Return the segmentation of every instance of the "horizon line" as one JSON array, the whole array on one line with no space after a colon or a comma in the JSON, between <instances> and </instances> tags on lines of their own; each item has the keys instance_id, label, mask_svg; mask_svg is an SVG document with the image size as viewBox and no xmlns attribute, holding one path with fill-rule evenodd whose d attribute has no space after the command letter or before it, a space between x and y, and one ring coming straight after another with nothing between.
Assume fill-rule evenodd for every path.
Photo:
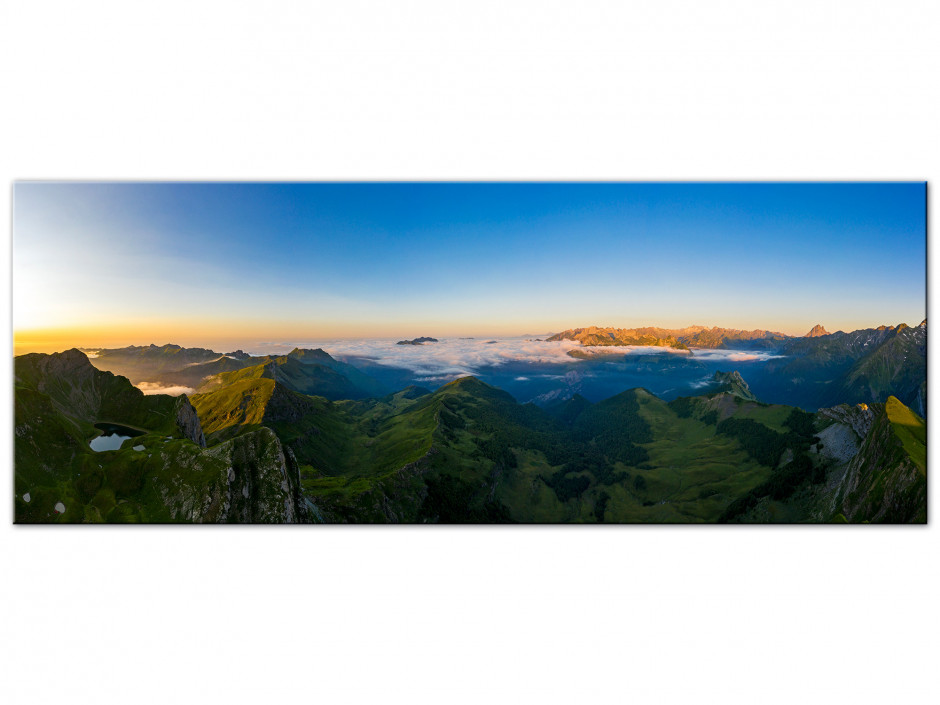
<instances>
[{"instance_id":1,"label":"horizon line","mask_svg":"<svg viewBox=\"0 0 940 705\"><path fill-rule=\"evenodd\" d=\"M304 345L335 341L358 340L407 340L409 335L330 335L302 336L307 341L293 340L284 340L285 336L262 336L268 340L258 341L245 341L246 334L208 334L200 342L190 333L174 337L184 339L183 343L176 342L156 343L157 337L148 338L151 342L127 342L144 339L142 334L129 333L123 336L119 333L93 328L51 327L13 330L14 356L36 352L62 352L72 349L86 350L176 346L183 348L201 348L214 351L214 347L224 342L223 348L230 348L234 351L241 347L250 346L300 347ZM646 328L657 328L664 331L675 332L696 328L711 330L715 329L742 332L761 331L772 334L779 334L791 339L807 338L807 333L795 335L768 328L738 328L693 324L679 328L669 328L657 325L617 326L601 326L593 325L571 327L548 332L498 333L466 335L421 334L444 339L495 338L522 338L555 335L565 331L594 328L601 329L634 330ZM827 331L827 335L848 334L863 330L876 330L880 328L917 327L926 324L926 317L918 324L914 325L904 322L856 328L849 330L840 329ZM88 340L65 344L63 338L78 337L113 338L94 345ZM826 329L825 325L817 323L806 332L819 325ZM241 338L241 344L234 343Z\"/></svg>"}]
</instances>

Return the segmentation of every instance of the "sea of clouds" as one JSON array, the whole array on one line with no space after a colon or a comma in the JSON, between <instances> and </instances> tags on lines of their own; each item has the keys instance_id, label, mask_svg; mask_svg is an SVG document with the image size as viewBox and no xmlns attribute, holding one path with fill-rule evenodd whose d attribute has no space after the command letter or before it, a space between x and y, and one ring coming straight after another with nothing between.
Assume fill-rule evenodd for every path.
<instances>
[{"instance_id":1,"label":"sea of clouds","mask_svg":"<svg viewBox=\"0 0 940 705\"><path fill-rule=\"evenodd\" d=\"M566 340L550 342L528 338L513 337L509 338L441 338L439 342L420 345L397 345L395 339L335 340L311 342L269 342L253 346L252 354L284 354L295 347L324 349L335 358L356 364L357 360L385 366L409 370L422 382L443 382L465 375L478 375L484 370L515 365L577 365L599 360L639 356L663 355L689 357L690 352L671 348L646 346L582 346L579 342ZM708 363L732 362L736 363L759 362L781 356L764 351L693 349L691 358ZM592 358L587 360L570 357L567 352L576 349L589 353Z\"/></svg>"},{"instance_id":2,"label":"sea of clouds","mask_svg":"<svg viewBox=\"0 0 940 705\"><path fill-rule=\"evenodd\" d=\"M580 345L573 341L547 342L521 338L493 338L470 339L450 338L420 345L397 345L395 340L368 340L334 341L321 345L329 354L355 364L356 359L363 359L386 366L407 369L415 373L421 381L431 382L442 381L455 376L479 374L483 369L521 363L541 364L570 364L575 361L566 353Z\"/></svg>"}]
</instances>

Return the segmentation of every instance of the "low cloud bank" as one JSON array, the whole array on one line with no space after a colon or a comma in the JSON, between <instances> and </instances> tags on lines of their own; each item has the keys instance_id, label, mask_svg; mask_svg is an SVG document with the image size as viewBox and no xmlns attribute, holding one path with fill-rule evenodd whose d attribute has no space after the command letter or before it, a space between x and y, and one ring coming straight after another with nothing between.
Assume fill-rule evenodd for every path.
<instances>
[{"instance_id":1,"label":"low cloud bank","mask_svg":"<svg viewBox=\"0 0 940 705\"><path fill-rule=\"evenodd\" d=\"M195 393L195 389L186 386L178 385L167 385L157 382L141 382L136 385L145 395L165 394L172 396L178 396L184 394L191 394Z\"/></svg>"},{"instance_id":2,"label":"low cloud bank","mask_svg":"<svg viewBox=\"0 0 940 705\"><path fill-rule=\"evenodd\" d=\"M720 362L724 361L735 362L754 362L780 358L785 356L765 351L708 349L699 349L693 349L694 357L704 362Z\"/></svg>"},{"instance_id":3,"label":"low cloud bank","mask_svg":"<svg viewBox=\"0 0 940 705\"><path fill-rule=\"evenodd\" d=\"M626 355L633 356L670 354L682 356L691 356L691 351L663 346L645 346L628 345L624 346L575 346L581 351L594 357L613 356L622 356Z\"/></svg>"},{"instance_id":4,"label":"low cloud bank","mask_svg":"<svg viewBox=\"0 0 940 705\"><path fill-rule=\"evenodd\" d=\"M462 371L445 373L440 375L417 377L414 380L419 383L426 383L443 384L464 377L473 375L473 373Z\"/></svg>"},{"instance_id":5,"label":"low cloud bank","mask_svg":"<svg viewBox=\"0 0 940 705\"><path fill-rule=\"evenodd\" d=\"M408 369L420 376L426 377L425 381L438 381L437 377L454 377L479 374L482 369L517 363L562 364L569 365L575 362L566 352L581 346L575 341L546 342L529 340L522 338L507 338L494 340L443 339L439 342L413 346L398 346L394 340L369 340L335 341L318 345L335 357L348 358L353 365L358 357L380 365Z\"/></svg>"},{"instance_id":6,"label":"low cloud bank","mask_svg":"<svg viewBox=\"0 0 940 705\"><path fill-rule=\"evenodd\" d=\"M688 351L665 347L645 346L583 346L577 341L566 340L549 342L520 337L494 339L440 339L437 343L409 346L396 345L397 339L338 340L309 342L285 342L256 344L254 354L282 354L296 347L307 348L322 348L335 357L354 364L359 360L366 360L373 364L410 370L422 382L441 382L467 375L477 375L488 368L517 364L553 364L568 366L589 363L584 359L570 357L567 352L574 350L586 352L593 359L602 359L607 356L639 356L664 355L686 357L690 355ZM736 363L765 361L780 356L764 351L693 349L691 359L706 362L724 362Z\"/></svg>"},{"instance_id":7,"label":"low cloud bank","mask_svg":"<svg viewBox=\"0 0 940 705\"><path fill-rule=\"evenodd\" d=\"M690 382L688 386L693 389L699 389L710 385L714 383L713 376L707 376L697 381Z\"/></svg>"}]
</instances>

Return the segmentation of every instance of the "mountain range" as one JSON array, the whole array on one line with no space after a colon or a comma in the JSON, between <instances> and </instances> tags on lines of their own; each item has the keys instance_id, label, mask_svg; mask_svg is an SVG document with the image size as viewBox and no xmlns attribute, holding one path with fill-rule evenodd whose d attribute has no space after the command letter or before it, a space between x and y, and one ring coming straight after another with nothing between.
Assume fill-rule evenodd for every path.
<instances>
[{"instance_id":1,"label":"mountain range","mask_svg":"<svg viewBox=\"0 0 940 705\"><path fill-rule=\"evenodd\" d=\"M413 386L389 393L371 377L319 350L295 350L284 356L251 357L169 345L101 350L91 360L80 350L15 357L15 520L19 523L48 522L616 522L926 522L926 424L903 399L926 401L925 324L915 329L904 326L781 340L763 330L749 341L775 341L787 355L772 359L778 380L843 398L811 414L791 405L765 403L759 387L734 370L715 374L696 394L665 401L643 388L630 388L594 404L580 395L539 405L518 403L510 394L469 375L434 390ZM188 396L143 395L131 381L188 383L198 391ZM113 450L94 450L90 443L111 425L127 429L128 438ZM693 331L717 346L730 344L724 328Z\"/></svg>"},{"instance_id":2,"label":"mountain range","mask_svg":"<svg viewBox=\"0 0 940 705\"><path fill-rule=\"evenodd\" d=\"M750 381L761 397L813 409L845 403L864 403L883 402L890 394L897 397L922 417L926 417L927 323L925 319L916 328L903 324L845 332L828 333L822 325L816 325L805 337L794 337L762 330L745 331L695 326L683 329L642 328L626 329L588 327L568 330L550 337L548 341L577 340L584 346L657 346L678 349L695 348L712 349L761 350L771 355ZM592 359L598 357L595 351L575 348L567 353L575 359Z\"/></svg>"},{"instance_id":3,"label":"mountain range","mask_svg":"<svg viewBox=\"0 0 940 705\"><path fill-rule=\"evenodd\" d=\"M684 350L694 347L720 349L732 347L747 348L765 348L779 345L791 337L780 333L762 330L747 331L714 327L692 326L681 329L668 329L653 327L627 329L590 327L570 329L547 338L548 341L575 340L586 346L651 346L668 347Z\"/></svg>"},{"instance_id":4,"label":"mountain range","mask_svg":"<svg viewBox=\"0 0 940 705\"><path fill-rule=\"evenodd\" d=\"M134 384L152 384L166 386L183 385L203 392L246 376L260 376L288 380L297 391L333 399L355 399L378 395L388 391L376 380L353 366L337 360L321 349L295 349L285 355L251 356L241 351L222 354L202 348L185 348L175 345L157 345L95 350L91 363L101 369L125 376Z\"/></svg>"},{"instance_id":5,"label":"mountain range","mask_svg":"<svg viewBox=\"0 0 940 705\"><path fill-rule=\"evenodd\" d=\"M840 331L832 334L787 340L779 349L780 356L767 362L762 374L761 395L789 395L802 406L817 408L843 403L861 403L882 402L891 394L923 416L927 415L927 324L925 319L921 324L913 328L903 323L893 327L885 326L846 333Z\"/></svg>"}]
</instances>

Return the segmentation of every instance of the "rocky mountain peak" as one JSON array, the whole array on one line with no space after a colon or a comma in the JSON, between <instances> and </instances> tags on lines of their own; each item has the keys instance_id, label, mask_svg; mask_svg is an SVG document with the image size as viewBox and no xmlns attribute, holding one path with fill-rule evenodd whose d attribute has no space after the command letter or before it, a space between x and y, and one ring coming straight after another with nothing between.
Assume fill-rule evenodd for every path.
<instances>
[{"instance_id":1,"label":"rocky mountain peak","mask_svg":"<svg viewBox=\"0 0 940 705\"><path fill-rule=\"evenodd\" d=\"M757 401L756 397L738 371L726 372L716 371L712 378L713 383L720 385L717 391L725 391L748 400Z\"/></svg>"},{"instance_id":2,"label":"rocky mountain peak","mask_svg":"<svg viewBox=\"0 0 940 705\"><path fill-rule=\"evenodd\" d=\"M58 377L78 375L82 377L87 377L96 371L86 354L75 348L59 353L45 354L33 354L21 356L22 361L32 360L42 372L43 376L51 376Z\"/></svg>"},{"instance_id":3,"label":"rocky mountain peak","mask_svg":"<svg viewBox=\"0 0 940 705\"><path fill-rule=\"evenodd\" d=\"M329 360L333 359L328 353L321 348L311 349L307 349L296 347L286 356L299 359L306 358Z\"/></svg>"},{"instance_id":4,"label":"rocky mountain peak","mask_svg":"<svg viewBox=\"0 0 940 705\"><path fill-rule=\"evenodd\" d=\"M831 335L821 324L817 324L803 337L818 337L827 335Z\"/></svg>"},{"instance_id":5,"label":"rocky mountain peak","mask_svg":"<svg viewBox=\"0 0 940 705\"><path fill-rule=\"evenodd\" d=\"M723 383L737 384L746 386L746 383L738 371L724 372L716 371L713 376L713 381Z\"/></svg>"}]
</instances>

